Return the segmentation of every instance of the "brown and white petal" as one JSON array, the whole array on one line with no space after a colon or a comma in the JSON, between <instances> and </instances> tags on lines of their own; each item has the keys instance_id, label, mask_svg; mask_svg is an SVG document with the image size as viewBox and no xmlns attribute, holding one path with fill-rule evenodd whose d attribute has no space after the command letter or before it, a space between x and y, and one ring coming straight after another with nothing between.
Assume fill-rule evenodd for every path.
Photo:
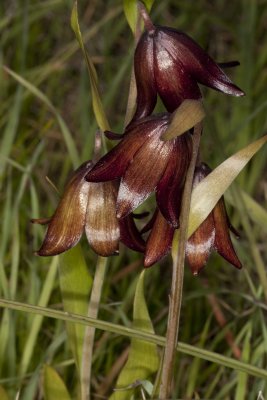
<instances>
[{"instance_id":1,"label":"brown and white petal","mask_svg":"<svg viewBox=\"0 0 267 400\"><path fill-rule=\"evenodd\" d=\"M92 167L92 162L86 162L74 172L64 191L63 195L55 212L49 223L48 227L42 246L36 253L41 256L50 256L59 254L73 247L80 239L83 232L85 222L85 218L88 200L89 183L85 181L84 177Z\"/></svg>"},{"instance_id":2,"label":"brown and white petal","mask_svg":"<svg viewBox=\"0 0 267 400\"><path fill-rule=\"evenodd\" d=\"M117 254L119 249L119 243L120 235L119 224L116 216L116 212L117 182L104 182L102 183L90 183L88 192L89 200L86 215L85 230L88 241L93 250L98 254L102 256L107 256Z\"/></svg>"}]
</instances>

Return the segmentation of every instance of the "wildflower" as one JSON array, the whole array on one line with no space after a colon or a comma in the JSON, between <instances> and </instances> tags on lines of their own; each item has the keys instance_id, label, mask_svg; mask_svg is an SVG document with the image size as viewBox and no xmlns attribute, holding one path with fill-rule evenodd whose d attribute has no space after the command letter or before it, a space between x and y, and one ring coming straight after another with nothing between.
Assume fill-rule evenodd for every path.
<instances>
[{"instance_id":1,"label":"wildflower","mask_svg":"<svg viewBox=\"0 0 267 400\"><path fill-rule=\"evenodd\" d=\"M120 236L120 224L116 216L116 201L118 190L118 182L92 183L88 183L84 178L94 164L90 161L81 165L75 172L66 186L62 197L52 218L46 219L36 219L31 221L35 223L48 224L48 228L43 242L41 248L35 253L41 256L50 256L59 254L71 248L77 244L85 230L88 241L93 250L98 254L102 256L108 256L118 253ZM144 250L144 241L138 233L130 215L127 219L121 222L123 241L133 249L139 251Z\"/></svg>"},{"instance_id":2,"label":"wildflower","mask_svg":"<svg viewBox=\"0 0 267 400\"><path fill-rule=\"evenodd\" d=\"M179 199L181 195L185 177L191 156L191 136L188 132L174 139L165 142L161 140L161 137L168 127L170 122L170 114L166 113L160 115L147 117L129 125L125 132L122 136L122 140L112 150L99 160L86 176L86 179L91 182L96 182L111 181L115 179L121 178L117 201L117 218L123 218L128 215L135 209L155 190L157 204L162 214L169 222L172 226L178 226L179 208Z\"/></svg>"},{"instance_id":3,"label":"wildflower","mask_svg":"<svg viewBox=\"0 0 267 400\"><path fill-rule=\"evenodd\" d=\"M230 224L226 211L223 196L218 202L215 207L206 219L188 240L186 248L186 255L188 263L194 275L197 275L201 269L205 266L212 249L216 250L223 258L237 268L241 268L242 267L241 263L236 254L230 236L230 229L237 235L237 233ZM195 169L194 186L207 176L211 171L209 167L203 163Z\"/></svg>"},{"instance_id":4,"label":"wildflower","mask_svg":"<svg viewBox=\"0 0 267 400\"><path fill-rule=\"evenodd\" d=\"M173 112L181 103L184 99L201 99L201 93L198 85L199 83L230 95L239 96L244 95L244 92L231 82L231 81L214 60L191 38L183 32L168 27L154 26L145 10L144 5L140 8L145 24L145 31L139 41L135 52L134 61L134 65L137 88L137 106L133 121L151 114L157 102L157 94L159 95L168 111Z\"/></svg>"}]
</instances>

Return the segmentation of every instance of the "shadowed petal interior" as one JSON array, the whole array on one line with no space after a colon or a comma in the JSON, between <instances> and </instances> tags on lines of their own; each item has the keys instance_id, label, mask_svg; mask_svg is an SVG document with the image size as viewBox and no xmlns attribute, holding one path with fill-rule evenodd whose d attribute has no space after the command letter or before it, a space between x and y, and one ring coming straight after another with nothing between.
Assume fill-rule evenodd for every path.
<instances>
[{"instance_id":1,"label":"shadowed petal interior","mask_svg":"<svg viewBox=\"0 0 267 400\"><path fill-rule=\"evenodd\" d=\"M121 242L125 244L128 248L132 249L132 250L144 253L145 249L145 242L142 238L140 233L137 228L135 224L134 219L132 214L131 214L126 217L122 219L119 220L120 232L120 238Z\"/></svg>"},{"instance_id":2,"label":"shadowed petal interior","mask_svg":"<svg viewBox=\"0 0 267 400\"><path fill-rule=\"evenodd\" d=\"M101 256L109 256L118 253L120 234L118 220L117 220L115 207L117 194L117 182L104 182L102 183L90 183L89 192L89 199L86 216L85 230L88 241L94 251Z\"/></svg>"},{"instance_id":3,"label":"shadowed petal interior","mask_svg":"<svg viewBox=\"0 0 267 400\"><path fill-rule=\"evenodd\" d=\"M144 262L144 267L149 267L158 261L167 254L170 250L172 243L174 232L174 228L170 226L160 212L161 211L157 211L157 215L152 229L147 241Z\"/></svg>"},{"instance_id":4,"label":"shadowed petal interior","mask_svg":"<svg viewBox=\"0 0 267 400\"><path fill-rule=\"evenodd\" d=\"M35 253L41 256L50 256L59 254L69 249L78 243L83 232L88 199L88 193L90 184L83 179L93 165L90 161L82 165L77 171L75 171L65 190L57 208L50 222L42 245L39 251Z\"/></svg>"},{"instance_id":5,"label":"shadowed petal interior","mask_svg":"<svg viewBox=\"0 0 267 400\"><path fill-rule=\"evenodd\" d=\"M157 204L161 212L168 222L175 227L178 227L179 223L179 219L182 193L187 170L190 162L192 150L192 142L190 134L184 134L175 139L174 146L164 173L157 186L156 191L156 196Z\"/></svg>"}]
</instances>

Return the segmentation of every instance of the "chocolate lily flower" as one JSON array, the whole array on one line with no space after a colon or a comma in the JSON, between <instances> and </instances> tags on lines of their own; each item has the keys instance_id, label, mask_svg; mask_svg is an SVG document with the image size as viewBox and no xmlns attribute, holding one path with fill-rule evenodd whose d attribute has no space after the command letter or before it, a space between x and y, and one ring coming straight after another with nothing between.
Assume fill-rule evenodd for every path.
<instances>
[{"instance_id":1,"label":"chocolate lily flower","mask_svg":"<svg viewBox=\"0 0 267 400\"><path fill-rule=\"evenodd\" d=\"M36 253L41 256L51 256L59 254L71 248L77 244L85 230L88 241L93 250L98 254L102 256L108 256L118 253L120 234L120 224L116 216L116 201L118 190L118 186L117 182L94 183L88 183L84 178L93 166L93 163L89 161L81 165L74 173L67 185L57 208L52 218L44 220L40 219L32 220L32 222L37 223L48 224L48 228L42 246ZM122 222L123 241L130 245L131 248L138 251L143 251L144 247L144 242L132 222L132 216L128 216L126 221Z\"/></svg>"},{"instance_id":2,"label":"chocolate lily flower","mask_svg":"<svg viewBox=\"0 0 267 400\"><path fill-rule=\"evenodd\" d=\"M231 82L231 81L214 60L191 38L183 32L168 27L154 26L151 21L143 6L142 5L140 10L145 22L145 31L139 41L135 52L134 61L134 65L137 88L137 106L133 121L151 114L157 102L157 94L159 95L168 111L173 112L181 103L184 99L201 99L201 93L198 85L199 83L230 95L237 96L241 96L245 93Z\"/></svg>"},{"instance_id":3,"label":"chocolate lily flower","mask_svg":"<svg viewBox=\"0 0 267 400\"><path fill-rule=\"evenodd\" d=\"M186 248L186 255L188 263L194 275L197 275L201 269L205 266L212 249L216 250L221 256L234 266L240 269L242 265L234 249L230 236L230 229L233 233L237 234L237 233L230 224L226 211L223 196L218 202L215 207L206 219L188 240ZM194 187L212 171L206 164L202 163L195 171L194 182Z\"/></svg>"},{"instance_id":4,"label":"chocolate lily flower","mask_svg":"<svg viewBox=\"0 0 267 400\"><path fill-rule=\"evenodd\" d=\"M117 202L117 214L118 218L123 218L130 214L136 208L155 190L157 203L161 212L171 225L178 226L179 209L178 204L178 200L181 195L185 177L191 156L191 137L190 133L186 133L174 139L165 142L160 139L162 135L169 126L170 118L170 114L166 113L156 116L151 116L136 122L129 125L125 132L122 136L122 140L111 151L101 158L86 176L86 179L91 182L97 182L110 181L116 179L121 178Z\"/></svg>"}]
</instances>

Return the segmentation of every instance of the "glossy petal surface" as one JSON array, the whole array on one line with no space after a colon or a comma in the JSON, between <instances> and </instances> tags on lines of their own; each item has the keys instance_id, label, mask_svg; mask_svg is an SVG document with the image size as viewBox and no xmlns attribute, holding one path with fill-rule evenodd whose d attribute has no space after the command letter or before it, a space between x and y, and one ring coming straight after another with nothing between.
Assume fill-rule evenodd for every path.
<instances>
[{"instance_id":1,"label":"glossy petal surface","mask_svg":"<svg viewBox=\"0 0 267 400\"><path fill-rule=\"evenodd\" d=\"M93 165L90 161L82 165L79 169L75 171L65 190L57 208L48 226L45 238L41 247L37 254L41 256L50 256L59 254L69 249L78 243L84 230L85 218L88 200L88 195L90 184L83 179Z\"/></svg>"},{"instance_id":2,"label":"glossy petal surface","mask_svg":"<svg viewBox=\"0 0 267 400\"><path fill-rule=\"evenodd\" d=\"M157 98L156 86L154 74L154 55L153 57L154 52L153 48L155 43L149 34L145 32L140 39L135 52L134 63L136 81L137 89L137 106L135 114L133 120L139 119L147 116L151 114L156 104Z\"/></svg>"},{"instance_id":3,"label":"glossy petal surface","mask_svg":"<svg viewBox=\"0 0 267 400\"><path fill-rule=\"evenodd\" d=\"M215 247L218 253L234 266L239 269L242 268L242 264L238 258L233 246L230 235L228 224L228 220L225 207L223 197L215 207L213 211L214 221L216 232L215 243Z\"/></svg>"},{"instance_id":4,"label":"glossy petal surface","mask_svg":"<svg viewBox=\"0 0 267 400\"><path fill-rule=\"evenodd\" d=\"M172 56L176 56L176 59L182 64L183 68L193 79L202 84L230 95L237 96L241 96L245 93L235 85L232 82L211 57L191 38L187 35L183 33L173 29L165 27L161 27L162 37L162 41L164 42L166 49Z\"/></svg>"},{"instance_id":5,"label":"glossy petal surface","mask_svg":"<svg viewBox=\"0 0 267 400\"><path fill-rule=\"evenodd\" d=\"M87 209L86 217L85 230L88 241L93 250L98 254L102 256L109 256L118 253L120 233L119 228L119 224L117 219L115 210L117 191L117 182L104 182L102 183L90 183L89 190L89 201Z\"/></svg>"},{"instance_id":6,"label":"glossy petal surface","mask_svg":"<svg viewBox=\"0 0 267 400\"><path fill-rule=\"evenodd\" d=\"M187 171L191 159L192 145L190 134L185 134L175 139L174 146L164 173L157 186L156 195L157 204L161 212L168 222L175 227L178 227L182 195L184 183Z\"/></svg>"},{"instance_id":7,"label":"glossy petal surface","mask_svg":"<svg viewBox=\"0 0 267 400\"><path fill-rule=\"evenodd\" d=\"M139 206L155 189L167 165L173 146L172 141L164 142L160 140L161 130L159 130L151 136L143 145L136 154L132 162L127 169L125 174L122 179L120 186L117 203L117 215L119 218L123 218Z\"/></svg>"}]
</instances>

